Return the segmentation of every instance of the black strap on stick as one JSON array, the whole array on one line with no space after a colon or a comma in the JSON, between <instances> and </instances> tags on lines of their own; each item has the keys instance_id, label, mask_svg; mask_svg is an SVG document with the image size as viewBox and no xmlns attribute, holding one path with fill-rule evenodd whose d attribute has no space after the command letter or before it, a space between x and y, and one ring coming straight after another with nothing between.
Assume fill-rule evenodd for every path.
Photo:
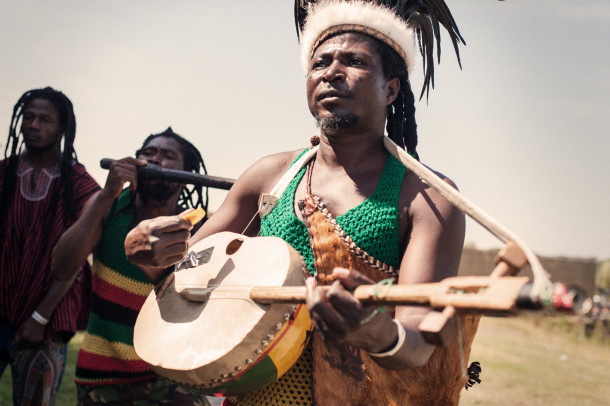
<instances>
[{"instance_id":1,"label":"black strap on stick","mask_svg":"<svg viewBox=\"0 0 610 406\"><path fill-rule=\"evenodd\" d=\"M194 184L192 185L228 190L231 188L235 181L234 179L201 174L185 171L162 168L157 165L148 163L144 166L137 166L137 170L138 176L144 179L164 180L184 184ZM109 169L114 159L104 158L99 162L102 169Z\"/></svg>"}]
</instances>

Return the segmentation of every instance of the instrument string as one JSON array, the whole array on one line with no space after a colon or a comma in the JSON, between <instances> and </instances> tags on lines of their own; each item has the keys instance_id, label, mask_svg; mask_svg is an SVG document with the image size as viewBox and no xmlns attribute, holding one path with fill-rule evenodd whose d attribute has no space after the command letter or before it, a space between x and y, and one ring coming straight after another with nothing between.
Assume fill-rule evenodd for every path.
<instances>
[{"instance_id":1,"label":"instrument string","mask_svg":"<svg viewBox=\"0 0 610 406\"><path fill-rule=\"evenodd\" d=\"M375 288L374 289L373 294L377 302L378 301L383 301L388 294L382 296L380 288L385 286L386 287L391 287L394 282L394 278L388 278L382 280L375 284ZM360 324L363 325L369 322L379 313L385 313L385 305L380 305L371 312L367 317L360 321Z\"/></svg>"},{"instance_id":2,"label":"instrument string","mask_svg":"<svg viewBox=\"0 0 610 406\"><path fill-rule=\"evenodd\" d=\"M461 373L463 379L468 379L466 368L466 363L464 349L464 345L462 333L461 323L461 319L460 315L455 315L458 332L458 343L460 359Z\"/></svg>"},{"instance_id":3,"label":"instrument string","mask_svg":"<svg viewBox=\"0 0 610 406\"><path fill-rule=\"evenodd\" d=\"M241 234L246 235L246 232L249 228L254 220L258 215L258 210L257 213L256 211L252 217L249 222L241 233ZM257 236L260 236L260 228L259 231L257 234Z\"/></svg>"},{"instance_id":4,"label":"instrument string","mask_svg":"<svg viewBox=\"0 0 610 406\"><path fill-rule=\"evenodd\" d=\"M248 289L253 286L242 285L218 284L196 283L189 283L187 284L181 284L177 285L172 288L166 289L169 290L178 291L177 287L185 287L189 288L192 287L199 288L203 288L203 290L212 291L219 287L226 288L244 289Z\"/></svg>"}]
</instances>

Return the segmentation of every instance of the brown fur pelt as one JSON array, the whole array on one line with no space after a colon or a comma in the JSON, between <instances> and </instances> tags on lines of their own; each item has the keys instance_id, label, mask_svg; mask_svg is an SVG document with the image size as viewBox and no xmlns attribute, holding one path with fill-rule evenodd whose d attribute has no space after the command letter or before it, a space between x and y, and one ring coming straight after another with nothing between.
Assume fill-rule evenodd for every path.
<instances>
[{"instance_id":1,"label":"brown fur pelt","mask_svg":"<svg viewBox=\"0 0 610 406\"><path fill-rule=\"evenodd\" d=\"M304 202L300 202L300 207L309 232L310 242L314 259L314 265L319 284L330 284L331 280L328 279L335 267L341 267L357 271L376 282L393 276L387 274L380 269L376 269L356 255L349 248L341 238L337 232L338 225L327 218L328 213L323 205L318 198L308 195Z\"/></svg>"},{"instance_id":2,"label":"brown fur pelt","mask_svg":"<svg viewBox=\"0 0 610 406\"><path fill-rule=\"evenodd\" d=\"M313 387L315 404L348 406L373 405L409 405L418 406L439 405L450 406L458 404L460 393L468 379L462 372L462 361L466 369L471 346L479 321L479 316L461 315L462 336L464 348L464 356L461 360L458 336L453 339L447 347L437 347L425 367L394 371L383 368L374 362L365 351L353 347L324 342L316 332L313 337ZM308 229L319 283L329 283L333 281L321 275L330 275L336 266L358 271L377 282L392 276L370 265L370 261L366 262L352 250L338 234L336 225L318 199L308 195L304 202L300 202L300 208Z\"/></svg>"},{"instance_id":3,"label":"brown fur pelt","mask_svg":"<svg viewBox=\"0 0 610 406\"><path fill-rule=\"evenodd\" d=\"M480 317L479 315L461 315L462 335L464 350L464 359L460 357L459 343L457 335L447 347L437 347L424 367L395 371L382 368L367 356L363 357L369 378L373 384L369 388L369 395L380 405L398 405L421 406L441 405L446 406L458 406L460 394L468 379L462 372L461 362L466 370L470 353L472 341L475 335Z\"/></svg>"}]
</instances>

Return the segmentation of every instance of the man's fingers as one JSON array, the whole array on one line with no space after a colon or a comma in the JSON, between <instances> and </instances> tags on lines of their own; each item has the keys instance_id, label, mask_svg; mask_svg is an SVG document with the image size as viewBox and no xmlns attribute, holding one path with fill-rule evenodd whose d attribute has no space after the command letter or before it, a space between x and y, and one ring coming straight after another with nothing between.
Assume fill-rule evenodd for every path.
<instances>
[{"instance_id":1,"label":"man's fingers","mask_svg":"<svg viewBox=\"0 0 610 406\"><path fill-rule=\"evenodd\" d=\"M167 258L165 262L168 262L175 257L178 259L172 263L176 262L183 258L187 253L188 249L188 245L187 241L178 241L160 248L159 252L158 257L163 258Z\"/></svg>"},{"instance_id":2,"label":"man's fingers","mask_svg":"<svg viewBox=\"0 0 610 406\"><path fill-rule=\"evenodd\" d=\"M23 347L22 338L20 331L17 331L13 339L14 345L17 347Z\"/></svg>"},{"instance_id":3,"label":"man's fingers","mask_svg":"<svg viewBox=\"0 0 610 406\"><path fill-rule=\"evenodd\" d=\"M311 313L319 306L325 302L325 293L322 289L318 289L316 281L314 277L310 277L305 280L307 292L306 304Z\"/></svg>"},{"instance_id":4,"label":"man's fingers","mask_svg":"<svg viewBox=\"0 0 610 406\"><path fill-rule=\"evenodd\" d=\"M111 189L116 196L117 197L120 193L125 185L125 184L129 184L129 190L136 190L138 177L137 176L136 165L140 165L140 160L129 157L117 161L113 161L109 169L109 174L106 182L105 189Z\"/></svg>"},{"instance_id":5,"label":"man's fingers","mask_svg":"<svg viewBox=\"0 0 610 406\"><path fill-rule=\"evenodd\" d=\"M180 216L176 215L177 216L168 216L158 217L154 219L150 220L146 220L139 224L149 230L151 234L159 235L166 233L170 233L181 230L187 232L186 239L188 239L188 233L193 227L190 221Z\"/></svg>"},{"instance_id":6,"label":"man's fingers","mask_svg":"<svg viewBox=\"0 0 610 406\"><path fill-rule=\"evenodd\" d=\"M178 257L179 260L187 254L188 246L189 230L179 229L174 231L161 233L155 232L151 235L145 243L141 244L143 249L139 250L141 252L150 252L150 259L151 263L156 263L160 265L169 265L178 261L171 262L170 261L169 257Z\"/></svg>"},{"instance_id":7,"label":"man's fingers","mask_svg":"<svg viewBox=\"0 0 610 406\"><path fill-rule=\"evenodd\" d=\"M159 239L157 243L161 247L169 247L175 245L179 245L186 246L186 243L190 235L189 229L180 228L172 231L156 231L152 234Z\"/></svg>"},{"instance_id":8,"label":"man's fingers","mask_svg":"<svg viewBox=\"0 0 610 406\"><path fill-rule=\"evenodd\" d=\"M192 226L189 221L179 216L170 216L168 217L159 217L154 219L142 221L141 223L128 233L124 243L126 254L129 260L137 264L148 265L154 265L166 252L166 248L178 244L170 249L170 254L176 255L180 252L184 255L188 246L187 242L189 237Z\"/></svg>"},{"instance_id":9,"label":"man's fingers","mask_svg":"<svg viewBox=\"0 0 610 406\"><path fill-rule=\"evenodd\" d=\"M353 327L359 323L363 309L362 305L358 300L354 298L352 294L343 287L339 281L335 281L327 293L328 301L348 326Z\"/></svg>"},{"instance_id":10,"label":"man's fingers","mask_svg":"<svg viewBox=\"0 0 610 406\"><path fill-rule=\"evenodd\" d=\"M336 280L340 281L343 286L349 290L353 290L357 287L361 285L366 285L375 284L372 280L361 273L360 272L337 267L333 271L333 276Z\"/></svg>"},{"instance_id":11,"label":"man's fingers","mask_svg":"<svg viewBox=\"0 0 610 406\"><path fill-rule=\"evenodd\" d=\"M309 278L306 280L307 292L307 304L310 315L314 324L323 338L333 340L338 340L344 336L348 327L346 321L341 314L336 311L328 300L328 291L323 288L317 287L314 278Z\"/></svg>"}]
</instances>

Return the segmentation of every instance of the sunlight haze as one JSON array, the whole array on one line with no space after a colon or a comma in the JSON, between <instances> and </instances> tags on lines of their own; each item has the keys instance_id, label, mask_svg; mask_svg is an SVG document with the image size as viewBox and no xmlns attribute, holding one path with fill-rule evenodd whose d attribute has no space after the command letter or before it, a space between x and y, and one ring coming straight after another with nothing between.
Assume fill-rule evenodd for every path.
<instances>
[{"instance_id":1,"label":"sunlight haze","mask_svg":"<svg viewBox=\"0 0 610 406\"><path fill-rule=\"evenodd\" d=\"M169 126L199 147L210 175L235 178L260 157L271 153L304 147L317 131L305 100L305 75L300 66L298 44L293 19L293 2L288 0L237 0L232 2L136 0L78 1L4 0L0 7L1 74L0 127L5 131L0 141L5 146L13 106L23 91L48 85L62 91L73 101L78 125L75 146L79 159L102 186L107 172L99 168L99 159L132 155L148 134L161 132ZM461 72L450 43L443 41L441 63L435 70L435 89L416 105L419 136L419 152L422 162L452 178L466 196L522 238L540 255L610 258L610 195L608 188L610 141L610 2L598 0L583 1L553 0L446 0L468 46L460 47ZM501 242L470 220L465 241L479 248L501 247ZM421 88L421 64L411 79L416 96ZM213 191L210 208L219 207L226 192Z\"/></svg>"}]
</instances>

